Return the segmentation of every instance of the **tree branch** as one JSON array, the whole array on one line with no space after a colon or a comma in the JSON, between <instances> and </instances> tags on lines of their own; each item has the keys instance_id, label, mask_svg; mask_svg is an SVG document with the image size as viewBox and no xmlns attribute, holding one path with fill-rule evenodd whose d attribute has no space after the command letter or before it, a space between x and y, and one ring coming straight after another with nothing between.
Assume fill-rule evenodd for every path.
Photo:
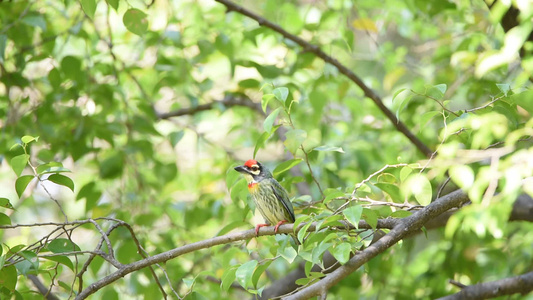
<instances>
[{"instance_id":1,"label":"tree branch","mask_svg":"<svg viewBox=\"0 0 533 300\"><path fill-rule=\"evenodd\" d=\"M205 104L199 105L195 107L185 108L169 112L163 113L156 113L158 119L168 119L172 117L177 117L187 115L191 115L201 111L211 110L215 105L222 105L226 107L239 106L245 106L258 111L262 112L260 104L252 102L252 101L242 98L235 97L231 95L227 95L223 100L219 101L215 101Z\"/></svg>"},{"instance_id":2,"label":"tree branch","mask_svg":"<svg viewBox=\"0 0 533 300\"><path fill-rule=\"evenodd\" d=\"M116 271L105 277L91 284L77 295L76 299L84 299L102 288L123 277L128 274L146 267L159 263L164 262L185 254L202 249L209 248L214 246L242 240L247 240L256 237L254 228L246 231L232 233L185 245L141 260L122 266ZM389 229L396 228L401 219L380 219L376 227ZM270 235L275 235L274 226L260 228L259 236ZM278 233L293 233L293 224L286 224L279 226ZM360 221L358 225L358 229L371 229L372 227L365 221ZM345 228L355 229L353 226L344 221ZM314 231L316 224L312 224L307 231ZM295 230L301 229L306 224L302 223Z\"/></svg>"},{"instance_id":3,"label":"tree branch","mask_svg":"<svg viewBox=\"0 0 533 300\"><path fill-rule=\"evenodd\" d=\"M533 271L525 274L494 281L482 283L465 287L459 292L455 294L446 296L438 299L443 300L483 299L492 298L505 295L510 295L518 293L524 295L532 291L533 291Z\"/></svg>"},{"instance_id":4,"label":"tree branch","mask_svg":"<svg viewBox=\"0 0 533 300\"><path fill-rule=\"evenodd\" d=\"M468 201L467 195L462 190L458 190L436 200L418 212L406 218L399 220L398 225L382 238L362 251L355 254L347 263L331 273L318 282L307 287L294 294L284 298L293 300L298 299L308 299L312 297L321 295L324 290L330 288L374 257L396 244L399 240L420 229L427 222L450 209L455 207L459 207Z\"/></svg>"},{"instance_id":5,"label":"tree branch","mask_svg":"<svg viewBox=\"0 0 533 300\"><path fill-rule=\"evenodd\" d=\"M301 38L288 32L278 25L273 23L250 11L228 0L214 0L227 7L228 11L234 11L257 21L260 25L271 29L279 33L284 37L300 45L304 50L312 53L326 62L334 66L343 74L358 86L359 86L364 93L364 95L372 100L391 122L396 129L406 136L417 148L421 152L429 158L433 152L421 141L398 119L396 117L394 113L386 107L381 98L370 88L354 73L336 59L328 55L317 46L313 45Z\"/></svg>"}]
</instances>

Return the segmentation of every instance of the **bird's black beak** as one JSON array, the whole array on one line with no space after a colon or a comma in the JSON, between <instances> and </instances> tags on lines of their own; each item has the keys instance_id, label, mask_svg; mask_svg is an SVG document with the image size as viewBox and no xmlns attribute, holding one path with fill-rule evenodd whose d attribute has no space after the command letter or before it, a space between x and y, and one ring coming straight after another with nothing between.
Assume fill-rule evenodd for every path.
<instances>
[{"instance_id":1,"label":"bird's black beak","mask_svg":"<svg viewBox=\"0 0 533 300\"><path fill-rule=\"evenodd\" d=\"M234 170L238 171L238 172L247 174L249 173L246 167L244 166L238 166L234 168Z\"/></svg>"}]
</instances>

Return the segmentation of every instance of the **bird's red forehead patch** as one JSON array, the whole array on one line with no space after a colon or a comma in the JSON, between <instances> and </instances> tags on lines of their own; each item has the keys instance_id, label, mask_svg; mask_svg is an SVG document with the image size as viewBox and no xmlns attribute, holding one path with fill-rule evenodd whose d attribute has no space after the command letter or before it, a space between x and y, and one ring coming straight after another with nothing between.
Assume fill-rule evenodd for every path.
<instances>
[{"instance_id":1,"label":"bird's red forehead patch","mask_svg":"<svg viewBox=\"0 0 533 300\"><path fill-rule=\"evenodd\" d=\"M259 163L255 160L251 159L247 161L246 161L244 165L247 167L251 168L253 165L257 165Z\"/></svg>"}]
</instances>

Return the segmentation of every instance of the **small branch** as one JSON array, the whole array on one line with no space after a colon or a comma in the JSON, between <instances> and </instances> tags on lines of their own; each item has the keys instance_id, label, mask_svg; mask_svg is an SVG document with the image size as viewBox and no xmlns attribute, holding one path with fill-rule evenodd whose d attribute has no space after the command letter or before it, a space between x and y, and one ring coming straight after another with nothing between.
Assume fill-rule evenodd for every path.
<instances>
[{"instance_id":1,"label":"small branch","mask_svg":"<svg viewBox=\"0 0 533 300\"><path fill-rule=\"evenodd\" d=\"M404 123L397 119L394 113L386 107L381 98L354 73L347 67L342 64L336 59L328 55L317 46L311 44L298 36L291 34L281 27L242 7L228 0L215 0L227 7L228 11L233 11L246 16L258 22L260 26L269 28L279 33L284 37L294 42L302 47L304 51L311 52L326 62L334 66L343 74L358 86L359 86L365 95L372 100L391 122L396 129L406 136L417 148L421 152L428 157L431 155L432 151L409 130Z\"/></svg>"},{"instance_id":2,"label":"small branch","mask_svg":"<svg viewBox=\"0 0 533 300\"><path fill-rule=\"evenodd\" d=\"M260 105L249 100L242 98L238 98L231 96L226 96L223 100L215 101L205 104L199 105L195 107L185 108L165 113L156 113L158 119L168 119L172 117L178 117L188 115L192 115L198 112L204 111L212 109L217 105L222 105L226 107L239 106L245 106L257 111L262 111Z\"/></svg>"},{"instance_id":3,"label":"small branch","mask_svg":"<svg viewBox=\"0 0 533 300\"><path fill-rule=\"evenodd\" d=\"M441 300L478 299L483 299L492 298L505 295L510 295L518 293L525 295L532 291L533 291L533 271L525 274L494 281L468 286L463 286L462 290L455 294L446 296L438 299Z\"/></svg>"},{"instance_id":4,"label":"small branch","mask_svg":"<svg viewBox=\"0 0 533 300\"><path fill-rule=\"evenodd\" d=\"M448 112L456 116L457 117L461 116L460 115L453 111L446 108L443 103L442 103L437 99L431 96L424 94L419 93L411 89L410 91L414 94L423 97L425 97L434 101L440 105L443 110Z\"/></svg>"},{"instance_id":5,"label":"small branch","mask_svg":"<svg viewBox=\"0 0 533 300\"><path fill-rule=\"evenodd\" d=\"M223 236L219 236L209 239L185 245L135 262L123 266L118 270L99 280L93 283L83 290L77 295L76 299L85 299L92 294L106 286L130 273L158 263L165 262L169 260L194 251L232 242L251 239L256 237L255 230L251 229L246 231L231 233ZM378 228L385 228L390 229L395 227L400 221L400 219L382 219L378 221ZM264 227L259 230L259 236L270 235L275 235L274 226ZM293 224L285 224L278 227L278 233L293 233ZM371 229L372 227L365 221L360 221L358 225L359 229ZM356 229L347 222L344 222L344 228ZM316 229L315 223L308 227L308 231L312 231ZM303 223L298 226L297 230L301 229L306 224Z\"/></svg>"},{"instance_id":6,"label":"small branch","mask_svg":"<svg viewBox=\"0 0 533 300\"><path fill-rule=\"evenodd\" d=\"M465 113L473 112L487 107L499 100L505 97L503 96L499 96L501 97L493 98L493 100L486 104L482 106L475 108L469 109L465 109Z\"/></svg>"}]
</instances>

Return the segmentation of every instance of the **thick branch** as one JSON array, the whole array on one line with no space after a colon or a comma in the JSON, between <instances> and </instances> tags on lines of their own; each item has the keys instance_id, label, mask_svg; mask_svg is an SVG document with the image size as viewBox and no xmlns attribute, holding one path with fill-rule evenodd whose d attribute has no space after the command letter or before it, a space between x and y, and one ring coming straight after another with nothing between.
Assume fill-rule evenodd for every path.
<instances>
[{"instance_id":1,"label":"thick branch","mask_svg":"<svg viewBox=\"0 0 533 300\"><path fill-rule=\"evenodd\" d=\"M505 295L510 295L518 293L524 295L532 291L533 291L533 271L525 274L518 276L503 279L495 281L482 283L465 287L459 292L455 294L440 298L440 300L471 299L483 299L492 298Z\"/></svg>"},{"instance_id":2,"label":"thick branch","mask_svg":"<svg viewBox=\"0 0 533 300\"><path fill-rule=\"evenodd\" d=\"M202 249L209 248L214 246L242 240L247 240L255 237L255 230L251 229L246 231L238 232L216 237L190 244L167 251L123 266L115 272L92 284L79 293L76 299L84 299L95 292L130 273L155 264L168 261L169 260L188 253ZM395 227L400 221L400 219L383 219L378 221L378 228L385 228L390 229ZM259 231L259 236L268 235L275 235L274 226L264 227ZM278 233L293 233L293 224L286 224L279 227ZM358 225L359 229L372 229L366 221L360 221ZM307 231L315 231L315 224L312 224ZM298 226L297 230L301 229L306 224L303 223ZM353 228L348 223L344 222L346 227Z\"/></svg>"},{"instance_id":3,"label":"thick branch","mask_svg":"<svg viewBox=\"0 0 533 300\"><path fill-rule=\"evenodd\" d=\"M308 299L314 296L319 296L325 290L330 288L374 257L396 244L400 240L418 230L427 222L448 210L455 207L459 207L468 201L467 195L462 190L458 190L436 200L423 209L412 215L399 221L397 225L386 235L382 238L362 251L355 254L347 263L328 275L318 282L305 288L298 292L283 299Z\"/></svg>"},{"instance_id":4,"label":"thick branch","mask_svg":"<svg viewBox=\"0 0 533 300\"><path fill-rule=\"evenodd\" d=\"M362 89L366 97L371 99L399 131L407 137L417 148L421 152L428 157L431 157L432 151L409 130L400 120L396 118L395 114L387 108L380 97L370 88L353 72L334 58L328 55L317 46L313 45L301 38L288 32L278 25L273 23L250 11L227 0L214 0L226 6L229 11L235 11L257 21L260 25L271 29L279 33L284 37L300 45L304 50L312 53L319 57L326 62L334 66L343 74Z\"/></svg>"}]
</instances>

